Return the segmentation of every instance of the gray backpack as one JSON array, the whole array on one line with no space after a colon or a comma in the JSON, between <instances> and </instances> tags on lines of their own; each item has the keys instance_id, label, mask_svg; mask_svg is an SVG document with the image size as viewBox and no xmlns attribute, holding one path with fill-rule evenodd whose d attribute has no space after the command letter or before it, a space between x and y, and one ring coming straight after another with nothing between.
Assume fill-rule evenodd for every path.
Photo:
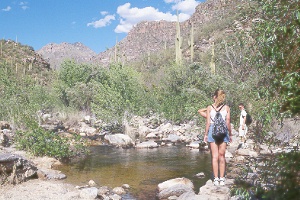
<instances>
[{"instance_id":1,"label":"gray backpack","mask_svg":"<svg viewBox=\"0 0 300 200\"><path fill-rule=\"evenodd\" d=\"M220 112L224 106L224 105L218 110L217 111L212 104L212 106L216 111L216 114L213 120L211 117L211 120L215 123L213 124L212 137L216 140L214 141L222 142L227 135L228 133L228 128Z\"/></svg>"}]
</instances>

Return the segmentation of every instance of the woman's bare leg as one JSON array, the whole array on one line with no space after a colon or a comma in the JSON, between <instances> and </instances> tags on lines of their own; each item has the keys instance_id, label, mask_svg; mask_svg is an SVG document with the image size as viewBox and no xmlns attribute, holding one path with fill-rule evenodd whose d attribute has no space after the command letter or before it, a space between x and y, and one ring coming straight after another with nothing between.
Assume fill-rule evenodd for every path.
<instances>
[{"instance_id":1,"label":"woman's bare leg","mask_svg":"<svg viewBox=\"0 0 300 200\"><path fill-rule=\"evenodd\" d=\"M224 177L225 173L226 162L225 157L225 153L227 144L224 142L220 144L218 150L219 167L220 171L220 177Z\"/></svg>"},{"instance_id":2,"label":"woman's bare leg","mask_svg":"<svg viewBox=\"0 0 300 200\"><path fill-rule=\"evenodd\" d=\"M218 145L215 143L210 143L211 154L212 158L212 165L214 177L218 177L219 165L219 154Z\"/></svg>"}]
</instances>

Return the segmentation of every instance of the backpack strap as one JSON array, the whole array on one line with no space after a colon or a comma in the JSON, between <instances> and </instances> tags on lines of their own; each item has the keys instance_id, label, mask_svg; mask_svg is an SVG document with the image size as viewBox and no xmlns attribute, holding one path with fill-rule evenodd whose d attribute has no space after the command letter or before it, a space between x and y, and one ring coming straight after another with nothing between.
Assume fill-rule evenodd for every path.
<instances>
[{"instance_id":1,"label":"backpack strap","mask_svg":"<svg viewBox=\"0 0 300 200\"><path fill-rule=\"evenodd\" d=\"M219 111L223 109L222 108L226 105L224 103L218 111L212 104L212 106L216 111L217 112L221 112Z\"/></svg>"},{"instance_id":2,"label":"backpack strap","mask_svg":"<svg viewBox=\"0 0 300 200\"><path fill-rule=\"evenodd\" d=\"M220 112L220 111L225 105L224 103L218 111L213 105L211 105L214 109L216 112ZM213 117L210 117L211 121L213 121L213 122L215 121L211 118Z\"/></svg>"}]
</instances>

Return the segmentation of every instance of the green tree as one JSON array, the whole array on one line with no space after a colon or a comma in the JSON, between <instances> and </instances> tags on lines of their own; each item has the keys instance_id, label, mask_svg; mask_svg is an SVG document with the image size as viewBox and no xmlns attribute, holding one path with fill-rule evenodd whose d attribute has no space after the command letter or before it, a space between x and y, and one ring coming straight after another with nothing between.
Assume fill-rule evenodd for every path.
<instances>
[{"instance_id":1,"label":"green tree","mask_svg":"<svg viewBox=\"0 0 300 200\"><path fill-rule=\"evenodd\" d=\"M270 88L269 92L273 98L275 98L278 103L281 112L287 112L291 114L300 114L300 38L300 5L299 0L263 0L258 2L257 0L258 8L262 8L255 15L258 16L254 31L253 38L255 38L261 54L260 59L260 67L265 68L272 72L270 79Z\"/></svg>"},{"instance_id":2,"label":"green tree","mask_svg":"<svg viewBox=\"0 0 300 200\"><path fill-rule=\"evenodd\" d=\"M93 91L95 91L91 105L92 110L94 114L100 118L106 121L116 121L120 122L125 112L137 114L143 114L148 108L147 99L147 95L144 87L141 80L141 75L137 71L132 68L128 66L113 65L106 69L104 69L94 78L93 83Z\"/></svg>"},{"instance_id":3,"label":"green tree","mask_svg":"<svg viewBox=\"0 0 300 200\"><path fill-rule=\"evenodd\" d=\"M83 64L78 64L70 60L63 63L61 68L57 76L57 80L54 84L55 89L56 93L65 106L74 108L80 110L85 110L90 111L90 107L91 101L93 95L93 91L89 84L95 74L97 74L100 69L95 67L91 65Z\"/></svg>"}]
</instances>

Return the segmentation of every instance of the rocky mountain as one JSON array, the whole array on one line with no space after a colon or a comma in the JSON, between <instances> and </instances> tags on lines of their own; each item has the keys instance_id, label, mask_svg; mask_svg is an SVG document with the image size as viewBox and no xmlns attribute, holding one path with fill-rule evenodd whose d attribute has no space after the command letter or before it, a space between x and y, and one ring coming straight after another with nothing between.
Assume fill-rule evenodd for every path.
<instances>
[{"instance_id":1,"label":"rocky mountain","mask_svg":"<svg viewBox=\"0 0 300 200\"><path fill-rule=\"evenodd\" d=\"M138 24L129 32L127 36L114 47L99 54L95 58L95 62L102 64L107 64L117 56L121 59L128 61L133 61L154 52L159 52L165 49L170 49L175 48L176 32L176 22L158 21L145 21ZM180 23L181 35L183 39L182 49L184 54L189 54L189 41L191 37L191 30L193 24L194 32L194 46L196 51L206 51L210 46L211 41L215 40L218 35L229 34L232 30L228 27L234 23L232 16L235 15L236 9L240 1L232 0L207 0L207 1L199 4L196 8L195 12L189 20ZM215 28L219 31L214 32Z\"/></svg>"},{"instance_id":2,"label":"rocky mountain","mask_svg":"<svg viewBox=\"0 0 300 200\"><path fill-rule=\"evenodd\" d=\"M33 77L36 79L40 80L40 83L45 84L47 83L46 79L49 78L47 73L51 71L49 62L44 60L42 56L35 52L33 48L27 45L23 45L20 43L10 40L6 40L2 39L4 40L0 40L0 63L5 64L2 66L7 66L11 68L16 75L21 77L25 74Z\"/></svg>"},{"instance_id":3,"label":"rocky mountain","mask_svg":"<svg viewBox=\"0 0 300 200\"><path fill-rule=\"evenodd\" d=\"M53 69L59 69L61 64L64 60L73 60L78 63L92 63L94 59L94 58L97 54L93 51L84 45L82 43L78 42L72 44L64 42L60 44L58 44L52 43L48 44L37 51L42 57L50 63L50 67Z\"/></svg>"},{"instance_id":4,"label":"rocky mountain","mask_svg":"<svg viewBox=\"0 0 300 200\"><path fill-rule=\"evenodd\" d=\"M129 62L136 61L152 53L158 53L167 49L171 50L175 48L176 32L176 22L158 21L143 21L138 24L129 32L127 36L113 47L105 51L98 54L98 55L87 47L80 43L68 44L69 43L53 44L49 44L37 51L40 54L49 62L52 69L58 69L63 61L67 59L72 59L79 63L90 63L104 65L108 65L110 62L115 61ZM191 36L191 32L192 26L194 31L194 45L195 53L205 51L210 49L212 42L221 38L226 34L230 34L233 32L232 27L236 26L235 15L239 5L247 3L247 2L236 0L207 0L196 7L195 12L190 19L180 23L181 35L183 39L182 50L184 56L189 57L190 53L189 43Z\"/></svg>"}]
</instances>

